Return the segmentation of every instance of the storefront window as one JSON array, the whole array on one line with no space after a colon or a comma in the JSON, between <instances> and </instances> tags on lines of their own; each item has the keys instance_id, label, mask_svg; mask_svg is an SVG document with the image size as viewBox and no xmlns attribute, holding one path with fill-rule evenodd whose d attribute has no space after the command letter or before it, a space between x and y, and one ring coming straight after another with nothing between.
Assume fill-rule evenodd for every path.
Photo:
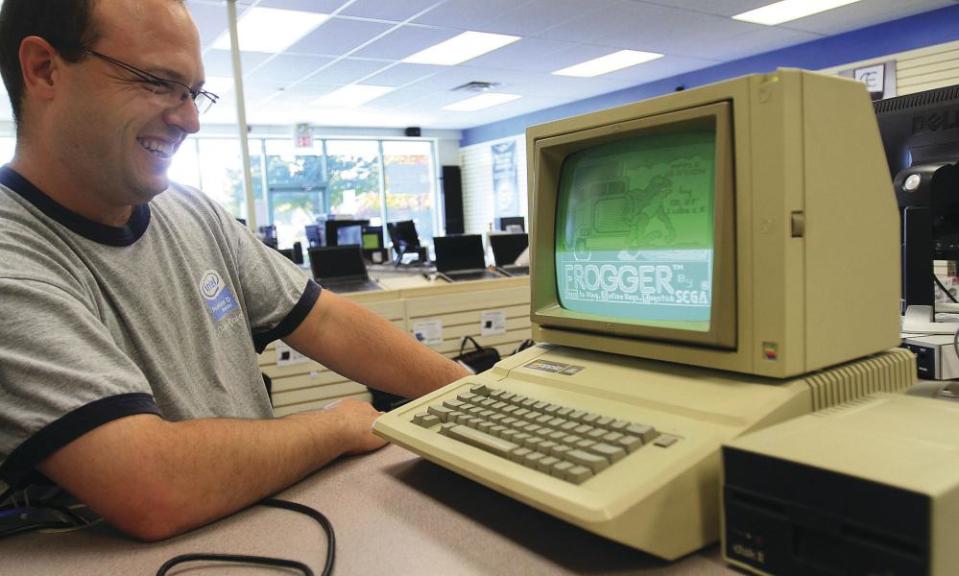
<instances>
[{"instance_id":1,"label":"storefront window","mask_svg":"<svg viewBox=\"0 0 959 576\"><path fill-rule=\"evenodd\" d=\"M432 146L429 142L417 141L383 141L383 150L385 174L386 221L413 220L422 243L430 243L434 235L434 202L435 168L433 164Z\"/></svg>"}]
</instances>

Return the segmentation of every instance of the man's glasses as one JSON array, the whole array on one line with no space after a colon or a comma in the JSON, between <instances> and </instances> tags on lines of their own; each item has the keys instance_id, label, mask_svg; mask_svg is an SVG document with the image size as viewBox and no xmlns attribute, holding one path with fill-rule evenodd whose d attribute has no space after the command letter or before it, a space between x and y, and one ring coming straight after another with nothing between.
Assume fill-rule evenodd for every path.
<instances>
[{"instance_id":1,"label":"man's glasses","mask_svg":"<svg viewBox=\"0 0 959 576\"><path fill-rule=\"evenodd\" d=\"M137 77L140 82L156 96L160 98L170 107L176 107L188 100L192 101L199 114L205 113L216 103L219 97L211 92L199 89L194 89L182 82L161 78L124 62L89 49L85 49L84 52L123 69Z\"/></svg>"}]
</instances>

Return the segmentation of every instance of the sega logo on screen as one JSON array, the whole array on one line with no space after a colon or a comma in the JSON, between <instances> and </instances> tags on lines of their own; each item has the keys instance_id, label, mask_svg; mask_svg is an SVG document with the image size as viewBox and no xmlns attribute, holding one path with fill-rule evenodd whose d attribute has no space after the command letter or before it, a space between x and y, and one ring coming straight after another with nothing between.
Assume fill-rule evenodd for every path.
<instances>
[{"instance_id":1,"label":"sega logo on screen","mask_svg":"<svg viewBox=\"0 0 959 576\"><path fill-rule=\"evenodd\" d=\"M200 283L201 294L208 300L212 300L218 297L222 291L225 285L219 274L215 271L210 270L204 273Z\"/></svg>"}]
</instances>

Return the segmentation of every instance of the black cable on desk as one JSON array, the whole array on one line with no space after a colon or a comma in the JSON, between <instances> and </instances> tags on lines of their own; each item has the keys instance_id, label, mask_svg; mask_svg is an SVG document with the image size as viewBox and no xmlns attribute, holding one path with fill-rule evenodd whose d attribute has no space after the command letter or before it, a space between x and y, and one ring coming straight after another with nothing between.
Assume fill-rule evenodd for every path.
<instances>
[{"instance_id":1,"label":"black cable on desk","mask_svg":"<svg viewBox=\"0 0 959 576\"><path fill-rule=\"evenodd\" d=\"M255 564L298 569L302 571L305 576L314 576L314 572L306 565L297 561L275 558L256 556L225 554L204 554L186 554L178 556L164 563L158 571L156 576L165 576L171 567L183 563L197 561L213 561ZM321 525L327 535L328 545L326 560L321 576L328 576L332 573L335 557L335 538L332 525L324 515L316 510L305 505L273 498L266 498L257 504L298 512L311 517Z\"/></svg>"}]
</instances>

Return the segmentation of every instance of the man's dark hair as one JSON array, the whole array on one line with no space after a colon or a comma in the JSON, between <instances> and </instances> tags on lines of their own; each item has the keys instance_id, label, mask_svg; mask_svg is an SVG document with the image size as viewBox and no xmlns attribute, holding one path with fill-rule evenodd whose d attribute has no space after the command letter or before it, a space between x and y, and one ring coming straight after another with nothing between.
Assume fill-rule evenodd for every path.
<instances>
[{"instance_id":1,"label":"man's dark hair","mask_svg":"<svg viewBox=\"0 0 959 576\"><path fill-rule=\"evenodd\" d=\"M93 45L99 36L92 14L96 0L4 0L0 12L0 73L10 98L15 120L19 129L22 118L22 101L24 90L22 71L19 60L19 50L22 40L28 36L38 36L43 38L59 52L60 56L69 62L76 62L85 56L83 49Z\"/></svg>"}]
</instances>

